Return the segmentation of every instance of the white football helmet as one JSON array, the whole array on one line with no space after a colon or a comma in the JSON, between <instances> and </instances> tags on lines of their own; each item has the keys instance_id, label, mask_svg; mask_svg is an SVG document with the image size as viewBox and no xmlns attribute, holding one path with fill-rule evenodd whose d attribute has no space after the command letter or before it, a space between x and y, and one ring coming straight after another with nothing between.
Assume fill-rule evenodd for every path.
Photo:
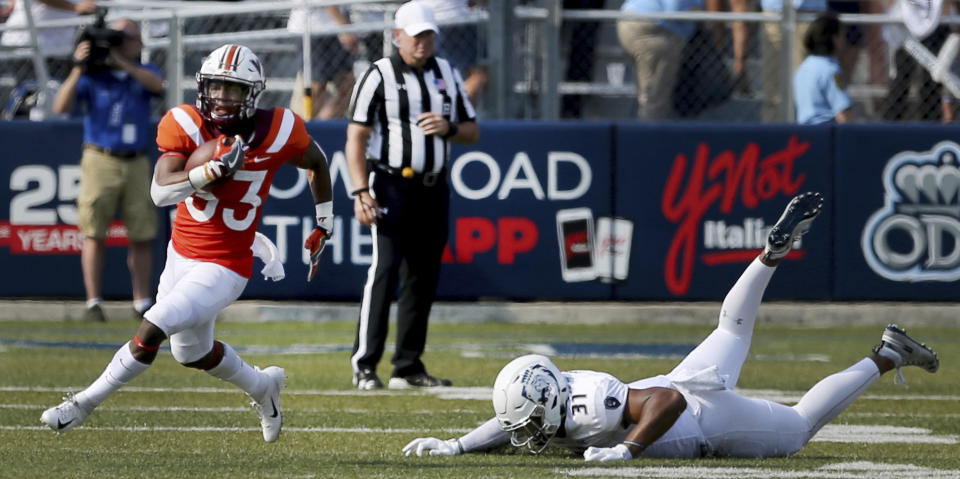
<instances>
[{"instance_id":1,"label":"white football helmet","mask_svg":"<svg viewBox=\"0 0 960 479\"><path fill-rule=\"evenodd\" d=\"M266 87L262 65L258 57L247 47L236 44L227 44L216 49L205 58L196 76L198 87L197 105L206 120L211 122L222 132L228 132L232 123L253 117L256 110L260 95ZM215 80L238 83L248 88L242 101L236 102L211 98L208 92L209 83Z\"/></svg>"},{"instance_id":2,"label":"white football helmet","mask_svg":"<svg viewBox=\"0 0 960 479\"><path fill-rule=\"evenodd\" d=\"M568 383L558 368L546 356L531 354L514 359L503 368L498 375L494 384L493 401L496 416L503 430L511 433L511 443L518 447L526 445L532 453L537 454L543 451L561 426L569 393Z\"/></svg>"}]
</instances>

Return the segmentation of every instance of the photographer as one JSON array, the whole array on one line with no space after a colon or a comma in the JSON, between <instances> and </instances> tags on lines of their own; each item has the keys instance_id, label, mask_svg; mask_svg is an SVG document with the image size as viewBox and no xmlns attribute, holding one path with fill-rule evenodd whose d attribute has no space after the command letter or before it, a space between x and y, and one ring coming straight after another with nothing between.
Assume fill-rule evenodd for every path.
<instances>
[{"instance_id":1,"label":"photographer","mask_svg":"<svg viewBox=\"0 0 960 479\"><path fill-rule=\"evenodd\" d=\"M151 170L146 151L153 134L153 124L150 119L150 99L163 96L165 86L158 69L150 64L144 65L139 62L142 46L141 34L138 25L130 19L119 19L112 24L109 30L96 25L81 33L73 55L74 67L56 94L52 110L57 114L70 113L77 106L84 119L84 142L81 163L81 186L78 201L78 225L84 236L81 261L87 298L87 310L83 318L92 321L106 321L101 304L101 288L107 232L118 207L122 210L130 244L127 263L131 273L134 311L140 316L152 305L151 282L152 253L151 243L157 231L157 214L149 193Z\"/></svg>"}]
</instances>

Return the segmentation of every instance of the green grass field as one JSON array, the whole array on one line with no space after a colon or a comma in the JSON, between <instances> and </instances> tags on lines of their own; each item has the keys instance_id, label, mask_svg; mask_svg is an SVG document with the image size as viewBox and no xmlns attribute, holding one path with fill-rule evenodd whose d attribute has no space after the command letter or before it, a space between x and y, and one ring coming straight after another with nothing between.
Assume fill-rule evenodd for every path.
<instances>
[{"instance_id":1,"label":"green grass field","mask_svg":"<svg viewBox=\"0 0 960 479\"><path fill-rule=\"evenodd\" d=\"M217 337L233 345L250 364L283 366L289 376L282 400L285 413L284 433L276 444L262 442L256 417L242 392L199 371L183 368L163 350L152 368L99 407L82 426L58 436L39 423L41 411L58 403L66 391L78 391L98 376L118 346L130 338L136 323L116 321L104 324L0 321L0 478L198 478L420 477L425 478L521 477L665 477L788 478L960 477L960 374L951 361L960 356L960 328L908 327L909 333L935 347L942 360L941 371L932 375L914 367L904 370L910 389L894 386L892 373L881 378L868 392L796 456L780 459L637 460L600 466L556 449L536 458L516 451L448 457L404 457L399 450L411 439L423 436L456 437L492 416L489 389L498 370L515 355L552 346L560 352L580 345L582 354L557 356L555 362L563 369L593 369L609 372L626 381L668 372L680 357L641 358L630 351L637 345L677 345L691 347L707 335L713 327L630 324L584 325L482 323L433 323L425 361L433 374L451 378L457 387L438 393L400 392L357 392L351 387L348 357L354 334L353 321L318 323L280 322L259 324L220 322ZM746 394L794 400L816 381L863 358L878 339L883 326L814 329L760 323L739 386ZM390 375L389 356L379 366L382 378Z\"/></svg>"}]
</instances>

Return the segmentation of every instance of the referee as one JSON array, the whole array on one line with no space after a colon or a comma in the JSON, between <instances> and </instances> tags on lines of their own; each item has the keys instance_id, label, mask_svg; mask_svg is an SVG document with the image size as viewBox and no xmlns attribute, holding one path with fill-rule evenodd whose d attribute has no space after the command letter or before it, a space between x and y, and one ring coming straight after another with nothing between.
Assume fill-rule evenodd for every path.
<instances>
[{"instance_id":1,"label":"referee","mask_svg":"<svg viewBox=\"0 0 960 479\"><path fill-rule=\"evenodd\" d=\"M373 260L364 283L356 339L351 359L354 385L363 390L383 388L383 384L375 372L383 352L389 326L388 318L391 299L399 285L397 341L389 387L393 389L450 386L451 381L430 376L420 358L425 348L428 320L437 285L442 253L448 237L449 192L446 167L451 141L463 144L473 144L480 138L474 109L467 97L461 76L445 59L433 57L437 29L431 8L412 0L396 11L394 34L395 53L373 63L354 88L348 113L349 121L345 151L353 183L354 213L360 223L371 228L373 243Z\"/></svg>"}]
</instances>

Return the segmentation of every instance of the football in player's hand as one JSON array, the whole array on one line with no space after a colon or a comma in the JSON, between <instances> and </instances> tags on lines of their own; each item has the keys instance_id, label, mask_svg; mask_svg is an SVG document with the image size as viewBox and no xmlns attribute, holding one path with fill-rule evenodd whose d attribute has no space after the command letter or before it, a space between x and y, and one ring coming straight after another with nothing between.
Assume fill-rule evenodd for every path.
<instances>
[{"instance_id":1,"label":"football in player's hand","mask_svg":"<svg viewBox=\"0 0 960 479\"><path fill-rule=\"evenodd\" d=\"M193 151L187 160L184 170L189 171L198 166L202 165L213 158L216 150L217 143L217 139L212 139L200 145L197 149ZM206 191L210 191L225 180L225 178L220 178L201 188Z\"/></svg>"}]
</instances>

